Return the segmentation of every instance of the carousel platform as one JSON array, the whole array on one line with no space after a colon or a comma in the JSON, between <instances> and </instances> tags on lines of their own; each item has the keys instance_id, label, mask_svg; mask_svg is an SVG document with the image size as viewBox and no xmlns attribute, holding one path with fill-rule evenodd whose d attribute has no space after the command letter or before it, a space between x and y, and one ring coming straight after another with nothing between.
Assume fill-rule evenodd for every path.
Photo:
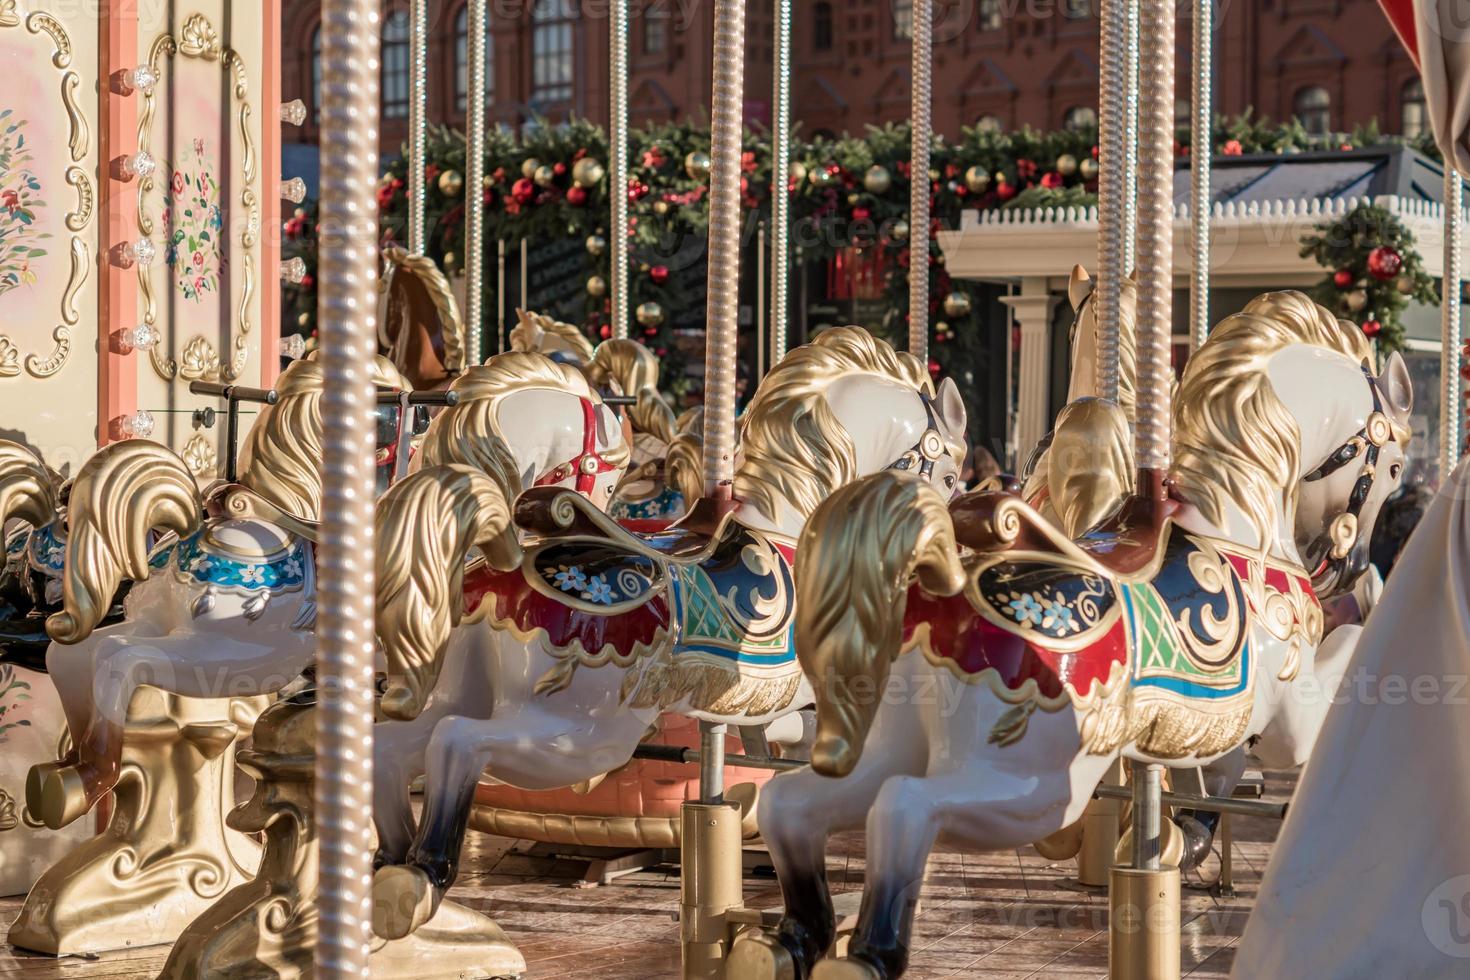
<instances>
[{"instance_id":1,"label":"carousel platform","mask_svg":"<svg viewBox=\"0 0 1470 980\"><path fill-rule=\"evenodd\" d=\"M679 900L679 882L674 868L633 872L599 888L577 888L586 862L525 854L525 845L509 839L471 833L452 898L494 917L524 954L532 980L646 980L679 976L678 926L674 918ZM930 980L947 977L1024 978L1106 978L1108 951L1106 894L1082 889L1070 880L1073 862L1049 862L1032 850L978 855L939 846L934 850L922 899L909 979ZM1183 915L1183 975L1201 980L1226 980L1279 826L1270 820L1236 817L1232 822L1234 895L1225 898L1186 888ZM21 980L151 980L164 965L168 947L153 947L107 954L94 959L33 957L6 945L0 947L0 978ZM863 873L861 834L841 836L829 847L828 868L839 916L856 914ZM779 909L779 893L774 877L757 867L744 880L748 905L762 909ZM1283 800L1289 797L1296 775L1266 773L1266 799ZM6 927L20 909L21 898L0 899L0 920Z\"/></svg>"}]
</instances>

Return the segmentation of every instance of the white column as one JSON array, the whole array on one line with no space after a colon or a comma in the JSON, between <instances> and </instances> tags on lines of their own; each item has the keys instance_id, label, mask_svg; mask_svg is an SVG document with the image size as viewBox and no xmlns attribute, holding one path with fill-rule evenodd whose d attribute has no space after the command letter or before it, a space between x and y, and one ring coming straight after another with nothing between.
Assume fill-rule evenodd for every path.
<instances>
[{"instance_id":1,"label":"white column","mask_svg":"<svg viewBox=\"0 0 1470 980\"><path fill-rule=\"evenodd\" d=\"M1049 386L1051 370L1051 338L1052 318L1059 296L1050 293L1045 277L1023 278L1020 295L1002 297L1002 301L1012 309L1020 336L1018 387L1016 460L1025 461L1048 430L1050 422L1049 405Z\"/></svg>"}]
</instances>

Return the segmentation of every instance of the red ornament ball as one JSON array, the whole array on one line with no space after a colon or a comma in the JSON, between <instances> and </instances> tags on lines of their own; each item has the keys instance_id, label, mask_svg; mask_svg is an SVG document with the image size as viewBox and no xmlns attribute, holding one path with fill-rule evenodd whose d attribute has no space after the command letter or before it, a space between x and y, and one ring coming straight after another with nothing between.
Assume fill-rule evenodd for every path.
<instances>
[{"instance_id":1,"label":"red ornament ball","mask_svg":"<svg viewBox=\"0 0 1470 980\"><path fill-rule=\"evenodd\" d=\"M565 197L568 204L579 207L585 205L588 198L587 190L577 185L573 185L567 189Z\"/></svg>"},{"instance_id":2,"label":"red ornament ball","mask_svg":"<svg viewBox=\"0 0 1470 980\"><path fill-rule=\"evenodd\" d=\"M670 271L668 267L664 265L655 265L649 269L649 277L652 282L659 285L665 284L669 280Z\"/></svg>"},{"instance_id":3,"label":"red ornament ball","mask_svg":"<svg viewBox=\"0 0 1470 980\"><path fill-rule=\"evenodd\" d=\"M1366 336L1373 337L1379 334L1382 329L1382 323L1376 319L1371 319L1364 322L1361 329Z\"/></svg>"},{"instance_id":4,"label":"red ornament ball","mask_svg":"<svg viewBox=\"0 0 1470 980\"><path fill-rule=\"evenodd\" d=\"M1396 250L1388 246L1380 246L1369 253L1367 264L1369 273L1380 281L1386 281L1397 276L1402 266L1402 257Z\"/></svg>"},{"instance_id":5,"label":"red ornament ball","mask_svg":"<svg viewBox=\"0 0 1470 980\"><path fill-rule=\"evenodd\" d=\"M1353 283L1354 277L1350 269L1344 268L1335 271L1333 278L1334 284L1340 289L1348 289Z\"/></svg>"},{"instance_id":6,"label":"red ornament ball","mask_svg":"<svg viewBox=\"0 0 1470 980\"><path fill-rule=\"evenodd\" d=\"M930 359L927 366L930 374L937 376L941 369L941 366L937 360Z\"/></svg>"},{"instance_id":7,"label":"red ornament ball","mask_svg":"<svg viewBox=\"0 0 1470 980\"><path fill-rule=\"evenodd\" d=\"M611 337L611 328L609 324L605 324L600 327L599 334L602 339L607 339Z\"/></svg>"},{"instance_id":8,"label":"red ornament ball","mask_svg":"<svg viewBox=\"0 0 1470 980\"><path fill-rule=\"evenodd\" d=\"M857 207L852 210L852 219L855 221L866 221L870 219L871 213L869 209L864 207Z\"/></svg>"},{"instance_id":9,"label":"red ornament ball","mask_svg":"<svg viewBox=\"0 0 1470 980\"><path fill-rule=\"evenodd\" d=\"M535 195L535 185L531 179L523 177L516 180L512 186L512 196L515 201L521 204L529 203Z\"/></svg>"}]
</instances>

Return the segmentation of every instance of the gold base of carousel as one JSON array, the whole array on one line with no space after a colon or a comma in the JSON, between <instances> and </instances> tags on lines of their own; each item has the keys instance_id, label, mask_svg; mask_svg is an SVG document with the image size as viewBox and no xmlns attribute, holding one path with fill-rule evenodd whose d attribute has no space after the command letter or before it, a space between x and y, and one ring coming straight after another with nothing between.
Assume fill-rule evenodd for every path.
<instances>
[{"instance_id":1,"label":"gold base of carousel","mask_svg":"<svg viewBox=\"0 0 1470 980\"><path fill-rule=\"evenodd\" d=\"M310 694L278 702L262 715L255 729L254 746L240 753L239 762L256 780L254 796L228 816L228 825L240 831L265 833L265 847L258 877L228 893L189 926L177 941L159 980L225 980L229 978L303 978L313 976L313 951L317 941L319 866L313 804L315 705ZM456 903L444 902L437 914L410 936L390 942L375 938L370 964L371 976L407 980L514 977L525 973L525 959L493 921Z\"/></svg>"},{"instance_id":2,"label":"gold base of carousel","mask_svg":"<svg viewBox=\"0 0 1470 980\"><path fill-rule=\"evenodd\" d=\"M26 950L60 956L170 943L223 893L247 880L259 862L260 846L224 824L223 815L233 803L234 745L242 731L248 731L263 701L259 699L184 700L145 686L133 697L124 744L122 774L115 787L113 813L105 832L82 843L46 871L34 885L8 935L9 943Z\"/></svg>"},{"instance_id":3,"label":"gold base of carousel","mask_svg":"<svg viewBox=\"0 0 1470 980\"><path fill-rule=\"evenodd\" d=\"M1112 872L1110 895L1109 976L1115 980L1179 980L1181 973L1180 909L1180 873L1177 867L1166 866L1156 870L1143 870L1127 867L1115 867Z\"/></svg>"}]
</instances>

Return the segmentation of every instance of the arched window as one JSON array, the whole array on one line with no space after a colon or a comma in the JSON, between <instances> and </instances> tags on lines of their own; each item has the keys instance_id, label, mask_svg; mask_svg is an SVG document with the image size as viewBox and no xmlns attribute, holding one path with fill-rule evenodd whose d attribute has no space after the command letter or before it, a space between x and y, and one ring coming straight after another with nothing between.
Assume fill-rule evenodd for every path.
<instances>
[{"instance_id":1,"label":"arched window","mask_svg":"<svg viewBox=\"0 0 1470 980\"><path fill-rule=\"evenodd\" d=\"M912 0L892 0L892 8L893 34L894 38L900 40L912 40L913 17Z\"/></svg>"},{"instance_id":2,"label":"arched window","mask_svg":"<svg viewBox=\"0 0 1470 980\"><path fill-rule=\"evenodd\" d=\"M310 65L312 106L314 115L314 119L319 125L321 108L322 52L322 31L319 24L313 31L311 38L311 56Z\"/></svg>"},{"instance_id":3,"label":"arched window","mask_svg":"<svg viewBox=\"0 0 1470 980\"><path fill-rule=\"evenodd\" d=\"M469 72L468 43L468 9L466 5L460 9L455 25L455 35L456 105L459 112L467 111L468 76ZM492 100L494 89L494 39L487 23L487 34L485 48L485 69L484 84L487 104Z\"/></svg>"},{"instance_id":4,"label":"arched window","mask_svg":"<svg viewBox=\"0 0 1470 980\"><path fill-rule=\"evenodd\" d=\"M813 49L820 51L827 51L833 48L833 13L831 3L823 0L813 6Z\"/></svg>"},{"instance_id":5,"label":"arched window","mask_svg":"<svg viewBox=\"0 0 1470 980\"><path fill-rule=\"evenodd\" d=\"M537 0L533 15L531 104L538 109L548 105L571 101L573 91L574 25L576 10L573 0Z\"/></svg>"},{"instance_id":6,"label":"arched window","mask_svg":"<svg viewBox=\"0 0 1470 980\"><path fill-rule=\"evenodd\" d=\"M410 22L408 13L401 8L390 13L385 20L382 35L381 61L382 65L381 96L383 117L389 119L407 118L409 111L410 89Z\"/></svg>"},{"instance_id":7,"label":"arched window","mask_svg":"<svg viewBox=\"0 0 1470 980\"><path fill-rule=\"evenodd\" d=\"M1003 11L1001 0L979 0L977 19L980 31L991 31L1000 29L1003 22Z\"/></svg>"},{"instance_id":8,"label":"arched window","mask_svg":"<svg viewBox=\"0 0 1470 980\"><path fill-rule=\"evenodd\" d=\"M997 133L1003 131L1004 127L1003 121L998 116L987 114L980 116L976 123L976 127L981 131Z\"/></svg>"},{"instance_id":9,"label":"arched window","mask_svg":"<svg viewBox=\"0 0 1470 980\"><path fill-rule=\"evenodd\" d=\"M1416 77L1405 84L1401 91L1401 132L1405 138L1415 138L1420 136L1426 131L1428 122L1425 96L1421 79Z\"/></svg>"},{"instance_id":10,"label":"arched window","mask_svg":"<svg viewBox=\"0 0 1470 980\"><path fill-rule=\"evenodd\" d=\"M1096 128L1097 124L1096 111L1090 106L1074 106L1065 111L1063 123L1064 128L1071 131L1082 131Z\"/></svg>"},{"instance_id":11,"label":"arched window","mask_svg":"<svg viewBox=\"0 0 1470 980\"><path fill-rule=\"evenodd\" d=\"M668 21L669 13L664 3L650 3L641 11L642 49L645 55L661 55L667 50Z\"/></svg>"},{"instance_id":12,"label":"arched window","mask_svg":"<svg viewBox=\"0 0 1470 980\"><path fill-rule=\"evenodd\" d=\"M1319 86L1308 86L1297 91L1293 103L1293 113L1310 135L1321 135L1328 133L1331 127L1331 97L1327 90Z\"/></svg>"}]
</instances>

